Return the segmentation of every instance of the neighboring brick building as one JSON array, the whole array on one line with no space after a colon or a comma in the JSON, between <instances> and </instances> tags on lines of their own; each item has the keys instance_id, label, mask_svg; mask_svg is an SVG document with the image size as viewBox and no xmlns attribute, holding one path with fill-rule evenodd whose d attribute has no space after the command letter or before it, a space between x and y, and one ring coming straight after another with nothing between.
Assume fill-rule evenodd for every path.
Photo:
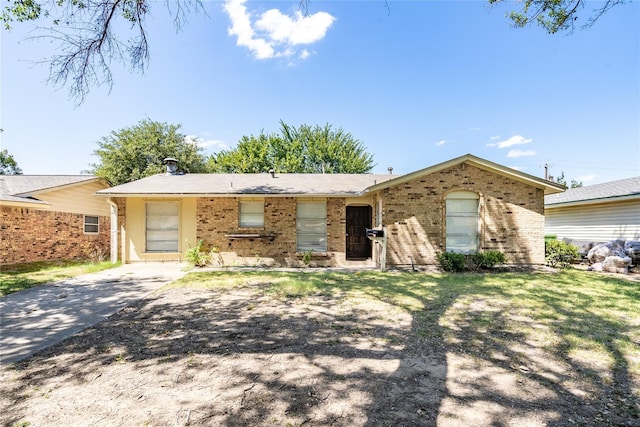
<instances>
[{"instance_id":1,"label":"neighboring brick building","mask_svg":"<svg viewBox=\"0 0 640 427\"><path fill-rule=\"evenodd\" d=\"M4 266L41 261L53 261L92 258L109 255L109 205L106 200L95 196L95 192L108 187L106 183L95 176L27 175L0 175L0 266Z\"/></svg>"},{"instance_id":2,"label":"neighboring brick building","mask_svg":"<svg viewBox=\"0 0 640 427\"><path fill-rule=\"evenodd\" d=\"M521 264L544 264L544 195L564 191L562 186L468 154L403 176L363 174L223 174L157 175L97 192L118 204L119 257L125 262L173 260L183 260L185 252L201 239L208 248L217 248L219 261L226 264L299 265L311 254L314 265L347 266L364 262L373 265L384 261L386 266L435 264L437 253L447 251L469 253L485 250L500 250L506 254L510 262ZM366 228L384 229L386 237L386 253L381 240L372 243L365 235Z\"/></svg>"}]
</instances>

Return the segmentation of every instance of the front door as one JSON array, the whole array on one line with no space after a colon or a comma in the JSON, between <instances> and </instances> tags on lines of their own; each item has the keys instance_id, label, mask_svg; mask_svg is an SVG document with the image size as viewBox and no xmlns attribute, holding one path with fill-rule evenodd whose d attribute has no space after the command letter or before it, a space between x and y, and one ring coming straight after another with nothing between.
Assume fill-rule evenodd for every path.
<instances>
[{"instance_id":1,"label":"front door","mask_svg":"<svg viewBox=\"0 0 640 427\"><path fill-rule=\"evenodd\" d=\"M346 258L351 260L360 259L366 259L371 257L372 253L371 241L366 235L366 229L371 227L372 210L370 206L346 206Z\"/></svg>"}]
</instances>

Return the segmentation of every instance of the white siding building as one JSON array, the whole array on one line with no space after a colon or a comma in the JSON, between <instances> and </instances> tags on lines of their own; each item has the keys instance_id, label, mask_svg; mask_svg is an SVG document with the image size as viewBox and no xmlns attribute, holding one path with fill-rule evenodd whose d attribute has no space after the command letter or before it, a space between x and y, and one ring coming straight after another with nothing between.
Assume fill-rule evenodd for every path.
<instances>
[{"instance_id":1,"label":"white siding building","mask_svg":"<svg viewBox=\"0 0 640 427\"><path fill-rule=\"evenodd\" d=\"M629 240L640 240L640 176L632 178L578 188L570 189L562 193L545 196L545 235L554 235L559 239L565 239L577 242L605 242L616 239Z\"/></svg>"}]
</instances>

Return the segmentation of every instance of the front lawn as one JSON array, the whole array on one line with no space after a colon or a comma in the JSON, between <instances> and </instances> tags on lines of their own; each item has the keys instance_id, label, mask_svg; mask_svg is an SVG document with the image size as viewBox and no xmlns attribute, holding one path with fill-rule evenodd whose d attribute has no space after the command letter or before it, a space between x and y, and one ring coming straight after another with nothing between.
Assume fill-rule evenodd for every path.
<instances>
[{"instance_id":1,"label":"front lawn","mask_svg":"<svg viewBox=\"0 0 640 427\"><path fill-rule=\"evenodd\" d=\"M387 272L327 273L258 271L254 272L193 272L156 293L152 297L17 365L0 372L0 423L9 424L23 422L46 426L48 419L67 426L124 420L131 425L245 425L363 426L436 425L442 426L547 425L640 425L640 282L580 271L553 273L435 274Z\"/></svg>"},{"instance_id":2,"label":"front lawn","mask_svg":"<svg viewBox=\"0 0 640 427\"><path fill-rule=\"evenodd\" d=\"M2 296L43 284L65 279L84 274L96 272L115 267L120 263L115 264L107 261L98 263L67 261L69 262L44 262L5 267L0 270L0 296Z\"/></svg>"}]
</instances>

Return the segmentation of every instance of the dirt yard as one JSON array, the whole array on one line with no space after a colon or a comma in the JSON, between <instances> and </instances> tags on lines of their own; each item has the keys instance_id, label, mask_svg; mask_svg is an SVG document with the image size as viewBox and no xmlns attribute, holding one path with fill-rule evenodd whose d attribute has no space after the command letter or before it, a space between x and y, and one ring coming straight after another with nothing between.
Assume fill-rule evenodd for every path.
<instances>
[{"instance_id":1,"label":"dirt yard","mask_svg":"<svg viewBox=\"0 0 640 427\"><path fill-rule=\"evenodd\" d=\"M0 422L6 426L455 426L637 425L639 421L609 407L606 394L593 397L575 372L537 352L534 344L527 350L532 364L500 363L501 348L486 346L486 359L461 348L468 342L473 349L475 336L466 336L465 328L458 328L452 339L443 339L442 326L424 324L396 305L365 298L320 295L298 298L274 298L258 284L250 287L222 290L175 289L162 292L118 313L107 320L25 361L0 371ZM490 301L474 301L469 309L479 312L494 310ZM615 397L633 400L633 395ZM638 403L628 402L630 409Z\"/></svg>"}]
</instances>

